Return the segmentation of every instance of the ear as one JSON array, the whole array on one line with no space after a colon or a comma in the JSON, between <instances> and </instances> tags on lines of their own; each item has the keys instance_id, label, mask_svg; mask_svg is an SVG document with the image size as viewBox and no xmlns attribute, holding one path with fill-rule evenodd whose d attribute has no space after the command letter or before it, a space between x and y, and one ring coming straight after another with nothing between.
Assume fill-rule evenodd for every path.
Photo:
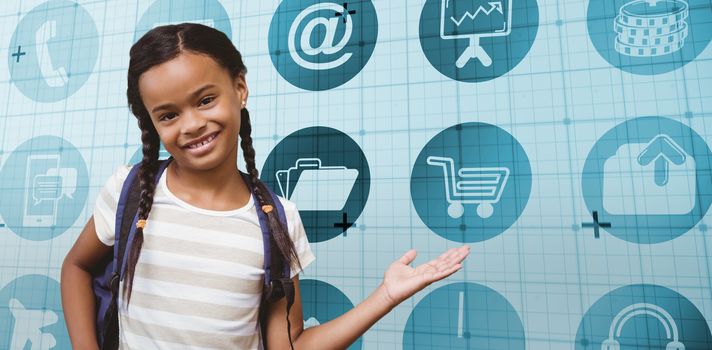
<instances>
[{"instance_id":1,"label":"ear","mask_svg":"<svg viewBox=\"0 0 712 350\"><path fill-rule=\"evenodd\" d=\"M241 104L244 102L246 105L249 94L249 90L246 83L245 74L240 74L234 78L233 82L233 86L235 90L236 95ZM244 108L244 104L242 107Z\"/></svg>"}]
</instances>

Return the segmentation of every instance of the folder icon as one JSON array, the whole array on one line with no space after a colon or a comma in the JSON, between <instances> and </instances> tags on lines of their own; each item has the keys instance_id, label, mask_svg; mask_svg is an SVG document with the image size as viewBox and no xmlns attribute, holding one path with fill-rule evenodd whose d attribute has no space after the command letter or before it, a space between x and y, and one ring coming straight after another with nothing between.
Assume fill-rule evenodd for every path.
<instances>
[{"instance_id":1,"label":"folder icon","mask_svg":"<svg viewBox=\"0 0 712 350\"><path fill-rule=\"evenodd\" d=\"M276 171L277 182L282 196L294 202L299 210L316 211L342 211L352 190L359 173L357 169L349 169L344 166L322 166L320 158L299 158L294 165L288 169Z\"/></svg>"}]
</instances>

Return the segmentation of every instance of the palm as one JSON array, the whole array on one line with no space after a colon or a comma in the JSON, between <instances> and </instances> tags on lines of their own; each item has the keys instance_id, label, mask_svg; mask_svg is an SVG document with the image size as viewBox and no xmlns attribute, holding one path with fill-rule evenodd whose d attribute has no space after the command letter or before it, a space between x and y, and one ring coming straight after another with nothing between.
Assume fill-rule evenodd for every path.
<instances>
[{"instance_id":1,"label":"palm","mask_svg":"<svg viewBox=\"0 0 712 350\"><path fill-rule=\"evenodd\" d=\"M416 250L410 250L398 260L391 264L387 271L385 272L383 284L389 297L395 305L401 302L432 283L447 277L458 271L461 267L461 263L469 253L469 246L462 246L462 247L450 249L442 254L437 258L414 268L408 265L415 259L416 254Z\"/></svg>"}]
</instances>

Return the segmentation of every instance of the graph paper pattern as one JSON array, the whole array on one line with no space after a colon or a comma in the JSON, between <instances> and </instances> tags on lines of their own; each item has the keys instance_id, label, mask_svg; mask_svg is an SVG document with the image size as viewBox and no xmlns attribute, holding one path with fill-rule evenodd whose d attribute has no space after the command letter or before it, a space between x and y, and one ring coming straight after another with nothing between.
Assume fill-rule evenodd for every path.
<instances>
[{"instance_id":1,"label":"graph paper pattern","mask_svg":"<svg viewBox=\"0 0 712 350\"><path fill-rule=\"evenodd\" d=\"M513 10L510 36L480 38L481 49L492 55L492 69L487 69L482 58L471 58L462 70L451 67L470 40L439 38L440 0L353 1L322 1L343 9L342 18L370 14L353 33L374 32L371 53L361 49L361 65L331 74L329 84L291 68L286 51L275 59L273 26L289 20L316 1L160 1L3 1L0 8L0 88L0 349L41 341L41 349L70 349L59 298L60 271L63 259L92 214L98 191L120 165L130 163L140 147L140 133L125 101L128 52L144 20L205 21L204 14L226 14L229 21L214 20L214 27L228 29L248 68L249 104L258 169L289 169L300 156L279 151L297 131L318 127L354 144L354 149L344 146L341 157L368 163L355 182L364 191L345 231L309 235L316 262L301 274L306 326L323 323L363 301L381 282L386 268L412 247L418 251L414 266L431 260L447 249L466 243L472 248L462 270L407 299L373 327L350 349L599 349L607 340L617 314L637 311L615 336L622 349L661 348L676 340L689 349L712 349L712 240L708 237L712 196L712 153L712 49L705 31L712 33L711 3L689 0L688 33L676 59L659 64L656 57L630 57L616 51L613 22L627 1L513 0L501 7ZM511 172L490 217L475 203L462 201L463 216L450 215L444 191L443 169L424 160L439 151L454 162L455 169L499 166ZM54 339L32 339L33 323ZM16 311L36 311L21 325ZM679 341L665 334L676 327ZM643 149L654 157L644 165ZM262 176L276 190L274 177ZM317 226L322 215L309 220Z\"/></svg>"}]
</instances>

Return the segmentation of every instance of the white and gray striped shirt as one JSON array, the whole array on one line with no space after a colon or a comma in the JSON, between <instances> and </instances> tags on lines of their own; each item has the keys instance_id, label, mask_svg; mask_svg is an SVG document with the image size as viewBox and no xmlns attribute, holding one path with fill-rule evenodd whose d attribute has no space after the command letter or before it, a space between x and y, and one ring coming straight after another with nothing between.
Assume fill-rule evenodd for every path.
<instances>
[{"instance_id":1,"label":"white and gray striped shirt","mask_svg":"<svg viewBox=\"0 0 712 350\"><path fill-rule=\"evenodd\" d=\"M258 311L263 285L263 239L252 197L244 207L229 211L215 211L198 208L178 198L168 190L164 173L157 187L152 208L144 232L144 243L135 272L134 283L129 308L120 297L120 349L262 349L258 321ZM95 204L94 217L98 237L105 245L113 245L115 216L119 194L130 167L122 166L111 176L102 190ZM311 250L297 209L294 203L280 197L287 218L289 234L295 245L303 268L316 259ZM300 271L295 268L291 271L293 278Z\"/></svg>"}]
</instances>

